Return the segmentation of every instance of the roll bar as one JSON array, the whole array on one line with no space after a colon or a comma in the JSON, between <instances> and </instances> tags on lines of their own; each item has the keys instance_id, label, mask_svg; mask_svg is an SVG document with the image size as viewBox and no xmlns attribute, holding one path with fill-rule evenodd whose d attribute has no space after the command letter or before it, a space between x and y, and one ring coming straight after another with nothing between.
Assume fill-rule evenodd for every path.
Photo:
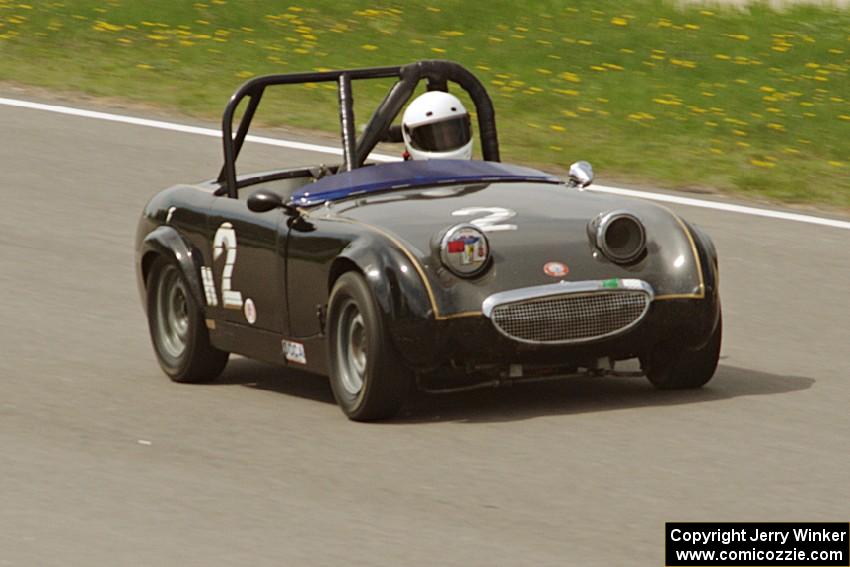
<instances>
[{"instance_id":1,"label":"roll bar","mask_svg":"<svg viewBox=\"0 0 850 567\"><path fill-rule=\"evenodd\" d=\"M222 131L224 162L217 181L225 185L228 197L237 197L236 169L235 163L244 143L252 121L266 88L270 86L325 82L337 82L338 88L341 141L344 159L343 170L348 171L362 166L368 156L379 142L389 138L391 124L413 94L420 81L426 79L428 90L448 90L448 82L453 82L465 90L475 104L484 161L500 161L494 108L483 84L469 71L458 63L442 60L425 60L402 66L368 68L334 71L269 75L253 78L246 82L233 94L225 108L222 121ZM359 139L355 137L352 82L357 80L399 78L376 109ZM234 137L233 133L233 119L237 108L246 97L249 101Z\"/></svg>"}]
</instances>

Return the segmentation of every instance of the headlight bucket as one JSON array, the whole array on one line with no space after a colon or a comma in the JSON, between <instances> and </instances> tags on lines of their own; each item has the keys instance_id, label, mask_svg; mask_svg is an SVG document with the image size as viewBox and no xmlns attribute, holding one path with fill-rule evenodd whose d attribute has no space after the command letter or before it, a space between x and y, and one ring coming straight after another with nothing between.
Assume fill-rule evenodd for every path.
<instances>
[{"instance_id":1,"label":"headlight bucket","mask_svg":"<svg viewBox=\"0 0 850 567\"><path fill-rule=\"evenodd\" d=\"M486 236L482 230L471 224L458 224L449 228L441 238L439 247L441 260L444 266L457 276L469 278L482 273L487 267L490 257L490 246Z\"/></svg>"},{"instance_id":2,"label":"headlight bucket","mask_svg":"<svg viewBox=\"0 0 850 567\"><path fill-rule=\"evenodd\" d=\"M626 211L619 210L600 214L588 226L589 235L594 245L611 261L620 264L627 264L633 262L642 256L646 249L646 237L644 225L635 215Z\"/></svg>"}]
</instances>

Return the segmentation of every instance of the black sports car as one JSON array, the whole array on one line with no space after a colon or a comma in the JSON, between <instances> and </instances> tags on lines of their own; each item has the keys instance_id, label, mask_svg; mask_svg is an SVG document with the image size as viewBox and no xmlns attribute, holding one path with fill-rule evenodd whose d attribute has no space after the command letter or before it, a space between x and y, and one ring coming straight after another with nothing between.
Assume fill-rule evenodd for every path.
<instances>
[{"instance_id":1,"label":"black sports car","mask_svg":"<svg viewBox=\"0 0 850 567\"><path fill-rule=\"evenodd\" d=\"M664 207L582 190L593 178L587 163L574 163L567 182L540 171L500 163L493 106L482 84L467 69L448 61L422 61L405 66L257 77L244 84L227 104L223 121L224 166L217 179L193 185L178 185L154 195L141 216L136 241L138 284L147 312L154 350L164 371L174 380L191 382L215 379L232 352L329 376L338 405L353 420L388 418L398 410L412 387L452 389L582 374L644 374L659 388L699 388L713 376L720 351L721 321L716 252L708 236ZM338 166L299 167L237 177L235 162L265 88L275 85L329 81L338 83L344 163ZM439 160L368 164L367 158L378 142L398 140L395 119L422 79L430 90L446 90L451 82L466 90L475 105L483 161ZM392 77L398 79L356 140L351 97L352 81ZM248 99L242 119L234 136L232 118L242 99ZM628 372L618 370L627 358L641 361Z\"/></svg>"}]
</instances>

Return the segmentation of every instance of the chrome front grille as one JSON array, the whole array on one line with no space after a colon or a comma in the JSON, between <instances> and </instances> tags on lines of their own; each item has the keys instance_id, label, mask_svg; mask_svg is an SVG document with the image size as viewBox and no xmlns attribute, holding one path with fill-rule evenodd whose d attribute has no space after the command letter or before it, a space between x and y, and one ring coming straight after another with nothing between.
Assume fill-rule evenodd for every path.
<instances>
[{"instance_id":1,"label":"chrome front grille","mask_svg":"<svg viewBox=\"0 0 850 567\"><path fill-rule=\"evenodd\" d=\"M652 297L651 290L637 289L601 289L582 293L565 293L494 305L489 315L498 329L508 337L525 342L538 343L564 343L590 341L621 332L637 323L647 313Z\"/></svg>"}]
</instances>

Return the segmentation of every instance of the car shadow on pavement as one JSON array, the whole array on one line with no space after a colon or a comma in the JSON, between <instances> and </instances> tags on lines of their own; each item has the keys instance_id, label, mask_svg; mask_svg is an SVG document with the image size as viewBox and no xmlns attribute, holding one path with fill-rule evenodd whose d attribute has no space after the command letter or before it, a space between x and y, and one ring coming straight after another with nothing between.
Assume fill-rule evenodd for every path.
<instances>
[{"instance_id":1,"label":"car shadow on pavement","mask_svg":"<svg viewBox=\"0 0 850 567\"><path fill-rule=\"evenodd\" d=\"M584 377L555 382L546 382L467 392L450 395L434 395L420 394L402 413L396 421L400 423L414 423L455 421L473 423L511 421L551 415L566 415L645 407L714 402L738 397L789 393L808 389L815 383L813 378L772 374L720 364L712 381L702 389L661 391L654 388L646 378L618 378Z\"/></svg>"},{"instance_id":2,"label":"car shadow on pavement","mask_svg":"<svg viewBox=\"0 0 850 567\"><path fill-rule=\"evenodd\" d=\"M644 407L713 402L739 397L790 393L808 389L816 382L812 378L773 374L721 364L711 382L700 390L658 391L644 378L618 378L584 377L551 382L520 384L504 387L443 394L416 393L398 417L388 423L409 424L452 421L474 423L521 420L550 415L567 415ZM233 359L216 384L240 385L331 404L335 403L327 378L242 358Z\"/></svg>"},{"instance_id":3,"label":"car shadow on pavement","mask_svg":"<svg viewBox=\"0 0 850 567\"><path fill-rule=\"evenodd\" d=\"M295 369L283 367L245 358L238 357L231 359L223 373L212 385L240 385L261 390L265 390L331 404L336 404L327 378Z\"/></svg>"}]
</instances>

